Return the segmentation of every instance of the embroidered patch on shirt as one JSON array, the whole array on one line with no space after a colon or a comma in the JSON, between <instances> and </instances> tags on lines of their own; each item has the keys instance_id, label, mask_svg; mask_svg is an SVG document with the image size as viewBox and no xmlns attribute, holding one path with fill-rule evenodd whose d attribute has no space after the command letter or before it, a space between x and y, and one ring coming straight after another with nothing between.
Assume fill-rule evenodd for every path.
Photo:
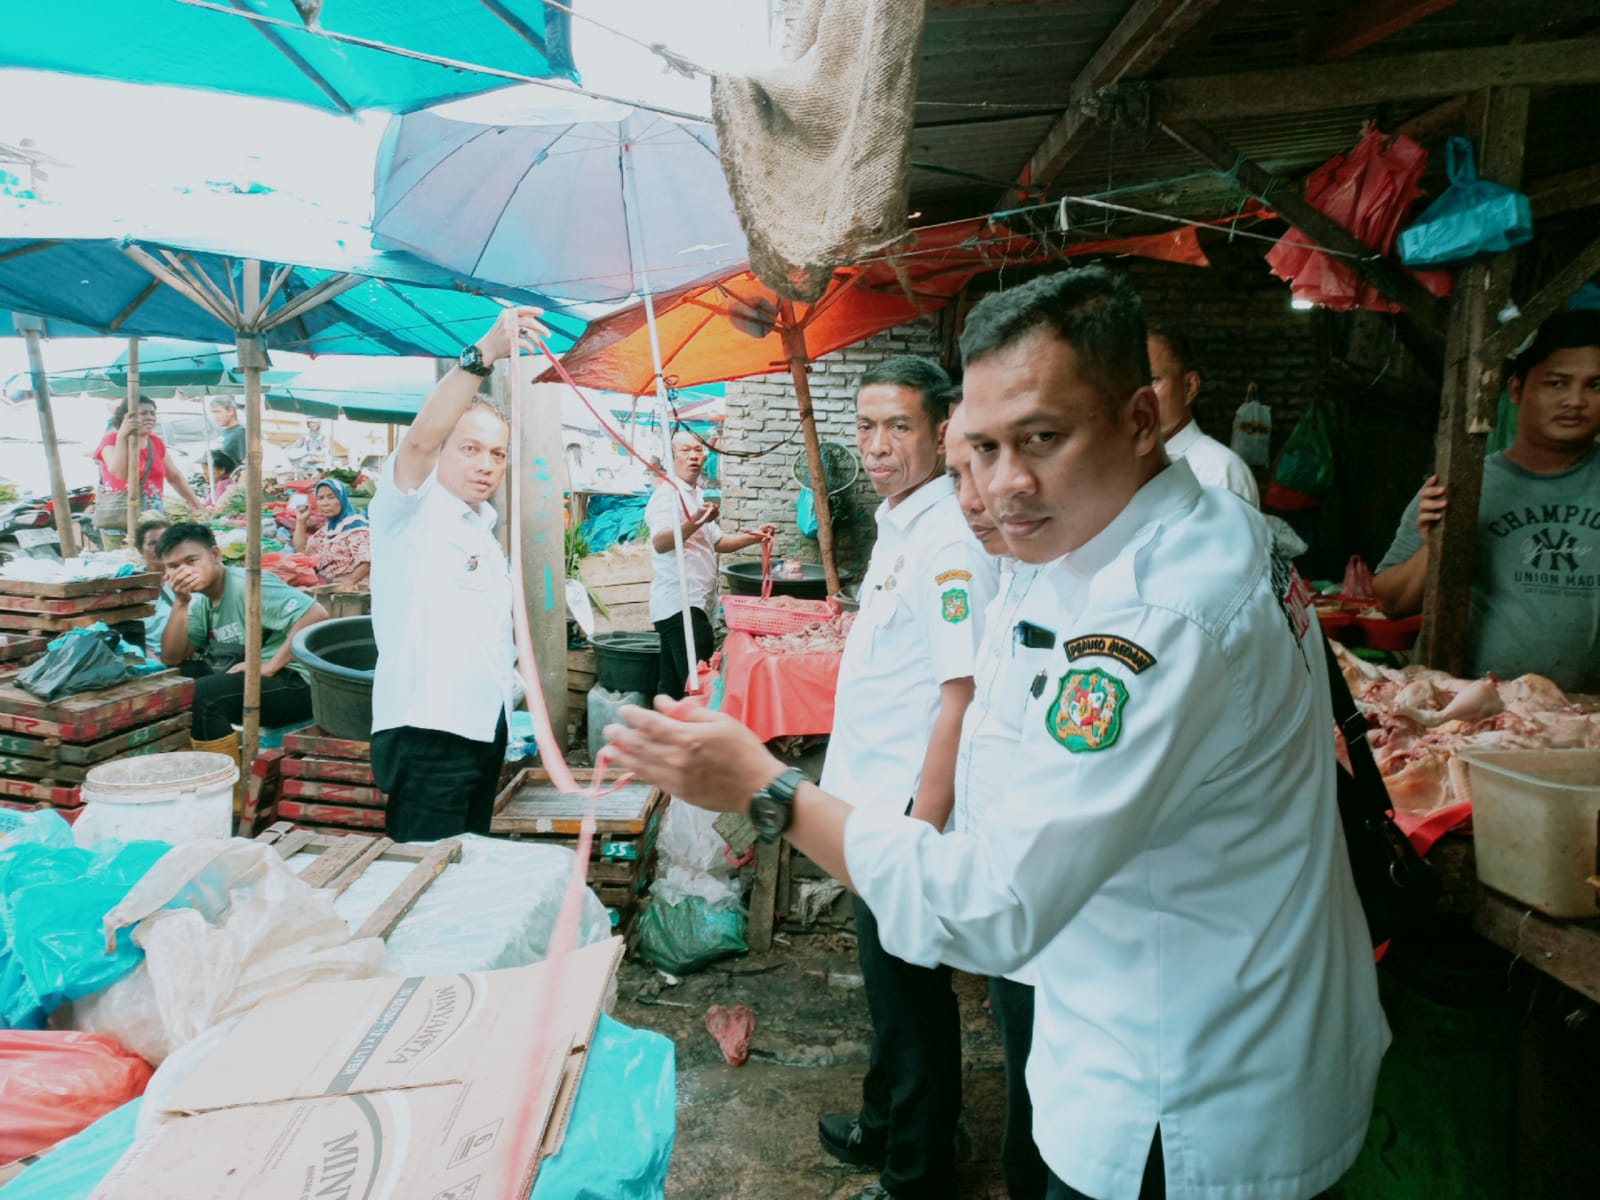
<instances>
[{"instance_id":1,"label":"embroidered patch on shirt","mask_svg":"<svg viewBox=\"0 0 1600 1200\"><path fill-rule=\"evenodd\" d=\"M1103 634L1088 634L1066 640L1063 645L1069 660L1074 661L1086 657L1104 657L1120 662L1137 674L1156 664L1156 658L1141 646L1127 639L1115 635Z\"/></svg>"},{"instance_id":2,"label":"embroidered patch on shirt","mask_svg":"<svg viewBox=\"0 0 1600 1200\"><path fill-rule=\"evenodd\" d=\"M970 614L970 605L967 591L962 588L952 588L944 591L941 598L942 604L942 615L944 620L951 623L959 623L965 621Z\"/></svg>"},{"instance_id":3,"label":"embroidered patch on shirt","mask_svg":"<svg viewBox=\"0 0 1600 1200\"><path fill-rule=\"evenodd\" d=\"M1087 671L1071 671L1062 677L1056 697L1046 712L1046 725L1050 736L1070 752L1092 752L1111 747L1120 735L1122 715L1128 701L1128 692L1120 679L1104 670L1095 669Z\"/></svg>"},{"instance_id":4,"label":"embroidered patch on shirt","mask_svg":"<svg viewBox=\"0 0 1600 1200\"><path fill-rule=\"evenodd\" d=\"M942 585L953 580L959 580L965 582L970 581L972 577L969 571L958 569L953 569L936 575L936 585Z\"/></svg>"}]
</instances>

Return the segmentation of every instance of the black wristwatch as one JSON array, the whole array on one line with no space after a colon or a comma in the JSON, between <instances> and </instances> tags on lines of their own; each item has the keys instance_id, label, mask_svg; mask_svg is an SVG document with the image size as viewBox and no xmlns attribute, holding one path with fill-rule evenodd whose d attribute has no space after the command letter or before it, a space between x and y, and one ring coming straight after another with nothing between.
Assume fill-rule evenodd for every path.
<instances>
[{"instance_id":1,"label":"black wristwatch","mask_svg":"<svg viewBox=\"0 0 1600 1200\"><path fill-rule=\"evenodd\" d=\"M754 794L751 800L749 816L761 842L770 843L777 841L792 823L792 805L800 785L809 781L802 771L792 767L785 770L772 782Z\"/></svg>"},{"instance_id":2,"label":"black wristwatch","mask_svg":"<svg viewBox=\"0 0 1600 1200\"><path fill-rule=\"evenodd\" d=\"M465 346L458 359L458 365L462 370L480 377L486 377L492 374L492 365L485 363L479 348L476 343Z\"/></svg>"}]
</instances>

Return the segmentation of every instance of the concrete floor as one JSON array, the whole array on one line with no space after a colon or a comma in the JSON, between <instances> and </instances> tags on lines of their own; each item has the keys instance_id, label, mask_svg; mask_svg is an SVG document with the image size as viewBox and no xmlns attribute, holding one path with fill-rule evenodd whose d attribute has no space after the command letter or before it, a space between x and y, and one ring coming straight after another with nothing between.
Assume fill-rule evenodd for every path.
<instances>
[{"instance_id":1,"label":"concrete floor","mask_svg":"<svg viewBox=\"0 0 1600 1200\"><path fill-rule=\"evenodd\" d=\"M723 1200L764 1197L799 1200L845 1200L876 1176L838 1163L822 1150L815 1135L819 1114L853 1110L859 1103L870 1030L852 939L848 935L796 934L766 953L725 960L670 986L649 964L630 959L620 970L616 1019L672 1037L677 1045L678 1113L677 1141L666 1191L669 1200ZM998 1158L1004 1115L1002 1057L993 1021L984 1007L984 980L957 976L963 1023L964 1111L958 1150L964 1197L968 1200L1004 1200ZM757 1019L747 1064L729 1068L704 1025L705 1010L712 1004L749 1006Z\"/></svg>"}]
</instances>

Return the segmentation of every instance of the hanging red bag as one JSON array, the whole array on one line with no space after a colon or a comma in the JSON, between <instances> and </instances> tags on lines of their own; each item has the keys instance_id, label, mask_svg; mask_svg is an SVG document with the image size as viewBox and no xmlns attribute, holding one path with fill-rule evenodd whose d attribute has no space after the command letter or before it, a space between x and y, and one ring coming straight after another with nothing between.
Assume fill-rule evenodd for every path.
<instances>
[{"instance_id":1,"label":"hanging red bag","mask_svg":"<svg viewBox=\"0 0 1600 1200\"><path fill-rule=\"evenodd\" d=\"M0 1030L0 1164L39 1153L82 1130L110 1111L143 1094L153 1068L106 1037L71 1031L35 1030Z\"/></svg>"}]
</instances>

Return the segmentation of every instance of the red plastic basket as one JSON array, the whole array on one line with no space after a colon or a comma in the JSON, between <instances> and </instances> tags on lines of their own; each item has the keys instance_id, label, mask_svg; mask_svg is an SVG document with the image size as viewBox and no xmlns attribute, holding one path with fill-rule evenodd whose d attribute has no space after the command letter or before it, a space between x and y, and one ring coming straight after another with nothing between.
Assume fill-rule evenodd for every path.
<instances>
[{"instance_id":1,"label":"red plastic basket","mask_svg":"<svg viewBox=\"0 0 1600 1200\"><path fill-rule=\"evenodd\" d=\"M790 600L786 605L775 605L772 601L750 596L729 596L722 599L724 617L730 630L757 635L781 635L799 632L828 621L838 614L840 608L834 601Z\"/></svg>"}]
</instances>

